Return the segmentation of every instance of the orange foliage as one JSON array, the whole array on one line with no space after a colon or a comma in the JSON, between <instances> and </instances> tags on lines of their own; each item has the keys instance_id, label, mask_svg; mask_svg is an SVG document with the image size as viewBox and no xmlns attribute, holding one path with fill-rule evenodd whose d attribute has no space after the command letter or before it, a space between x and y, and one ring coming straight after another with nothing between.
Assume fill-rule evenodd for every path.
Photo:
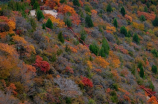
<instances>
[{"instance_id":1,"label":"orange foliage","mask_svg":"<svg viewBox=\"0 0 158 104\"><path fill-rule=\"evenodd\" d=\"M81 6L82 8L84 4L82 1L83 0L79 0L79 2Z\"/></svg>"},{"instance_id":2,"label":"orange foliage","mask_svg":"<svg viewBox=\"0 0 158 104\"><path fill-rule=\"evenodd\" d=\"M101 73L103 71L100 69L95 69L95 71Z\"/></svg>"},{"instance_id":3,"label":"orange foliage","mask_svg":"<svg viewBox=\"0 0 158 104\"><path fill-rule=\"evenodd\" d=\"M113 26L108 26L107 25L106 30L109 30L113 32L116 32L116 28Z\"/></svg>"},{"instance_id":4,"label":"orange foliage","mask_svg":"<svg viewBox=\"0 0 158 104\"><path fill-rule=\"evenodd\" d=\"M106 68L109 64L105 59L100 56L97 56L95 59L95 63L96 63L100 66L104 68Z\"/></svg>"},{"instance_id":5,"label":"orange foliage","mask_svg":"<svg viewBox=\"0 0 158 104\"><path fill-rule=\"evenodd\" d=\"M111 90L112 89L108 88L106 90L107 93L111 92Z\"/></svg>"},{"instance_id":6,"label":"orange foliage","mask_svg":"<svg viewBox=\"0 0 158 104\"><path fill-rule=\"evenodd\" d=\"M87 61L87 65L89 69L92 69L93 68L92 65L91 61Z\"/></svg>"},{"instance_id":7,"label":"orange foliage","mask_svg":"<svg viewBox=\"0 0 158 104\"><path fill-rule=\"evenodd\" d=\"M93 16L97 15L97 11L93 9L92 11L91 9L91 12Z\"/></svg>"},{"instance_id":8,"label":"orange foliage","mask_svg":"<svg viewBox=\"0 0 158 104\"><path fill-rule=\"evenodd\" d=\"M137 11L138 16L141 17L139 16L144 15L146 19L150 20L154 20L156 16L154 13L150 13Z\"/></svg>"},{"instance_id":9,"label":"orange foliage","mask_svg":"<svg viewBox=\"0 0 158 104\"><path fill-rule=\"evenodd\" d=\"M70 12L72 14L76 14L76 11L74 10L75 9L65 4L64 4L62 5L58 8L58 11L63 13L64 14L68 12Z\"/></svg>"},{"instance_id":10,"label":"orange foliage","mask_svg":"<svg viewBox=\"0 0 158 104\"><path fill-rule=\"evenodd\" d=\"M60 0L46 0L45 5L46 5L53 9L60 6Z\"/></svg>"},{"instance_id":11,"label":"orange foliage","mask_svg":"<svg viewBox=\"0 0 158 104\"><path fill-rule=\"evenodd\" d=\"M120 61L118 57L119 56L116 56L111 50L109 53L109 58L108 59L113 67L116 68L118 68L119 67L121 62Z\"/></svg>"},{"instance_id":12,"label":"orange foliage","mask_svg":"<svg viewBox=\"0 0 158 104\"><path fill-rule=\"evenodd\" d=\"M36 68L34 66L25 64L27 68L27 71L30 71L34 73L36 72Z\"/></svg>"},{"instance_id":13,"label":"orange foliage","mask_svg":"<svg viewBox=\"0 0 158 104\"><path fill-rule=\"evenodd\" d=\"M70 50L75 53L77 53L77 49L73 47L69 46Z\"/></svg>"},{"instance_id":14,"label":"orange foliage","mask_svg":"<svg viewBox=\"0 0 158 104\"><path fill-rule=\"evenodd\" d=\"M16 24L14 21L10 20L8 23L8 24L10 28L9 32L12 33L15 28Z\"/></svg>"},{"instance_id":15,"label":"orange foliage","mask_svg":"<svg viewBox=\"0 0 158 104\"><path fill-rule=\"evenodd\" d=\"M157 104L158 104L158 103L155 96L152 96L148 101L148 103Z\"/></svg>"},{"instance_id":16,"label":"orange foliage","mask_svg":"<svg viewBox=\"0 0 158 104\"><path fill-rule=\"evenodd\" d=\"M117 70L111 70L112 75L114 76L117 81L121 80L120 79L119 74L118 75Z\"/></svg>"},{"instance_id":17,"label":"orange foliage","mask_svg":"<svg viewBox=\"0 0 158 104\"><path fill-rule=\"evenodd\" d=\"M9 89L13 92L14 95L18 95L17 94L16 90L15 92L16 88L16 87L14 83L11 83L8 88Z\"/></svg>"},{"instance_id":18,"label":"orange foliage","mask_svg":"<svg viewBox=\"0 0 158 104\"><path fill-rule=\"evenodd\" d=\"M0 43L0 51L4 53L6 55L13 56L17 56L18 55L15 49L16 48L12 48L14 47L7 45L9 44Z\"/></svg>"},{"instance_id":19,"label":"orange foliage","mask_svg":"<svg viewBox=\"0 0 158 104\"><path fill-rule=\"evenodd\" d=\"M2 16L0 16L0 22L3 22L8 24L9 28L9 32L4 32L0 33L1 38L3 38L9 33L14 33L13 29L14 31L16 24L14 21L14 17L13 19L8 19L8 17Z\"/></svg>"},{"instance_id":20,"label":"orange foliage","mask_svg":"<svg viewBox=\"0 0 158 104\"><path fill-rule=\"evenodd\" d=\"M56 18L50 14L44 14L45 18L45 23L49 17L52 22L53 23L59 24L57 25L60 27L64 27L65 25L65 23L61 20L57 18Z\"/></svg>"},{"instance_id":21,"label":"orange foliage","mask_svg":"<svg viewBox=\"0 0 158 104\"><path fill-rule=\"evenodd\" d=\"M126 94L126 95L130 95L131 94L127 91L121 88L118 88L118 90Z\"/></svg>"},{"instance_id":22,"label":"orange foliage","mask_svg":"<svg viewBox=\"0 0 158 104\"><path fill-rule=\"evenodd\" d=\"M126 14L125 16L126 20L130 20L128 21L132 22L132 17Z\"/></svg>"},{"instance_id":23,"label":"orange foliage","mask_svg":"<svg viewBox=\"0 0 158 104\"><path fill-rule=\"evenodd\" d=\"M24 38L19 36L20 35L14 35L16 36L12 36L14 42L16 42L20 44L24 44L22 45L27 44L27 42Z\"/></svg>"},{"instance_id":24,"label":"orange foliage","mask_svg":"<svg viewBox=\"0 0 158 104\"><path fill-rule=\"evenodd\" d=\"M79 25L80 21L81 22L80 18L78 14L72 14L74 15L70 16L70 20L71 19L73 24L78 25Z\"/></svg>"}]
</instances>

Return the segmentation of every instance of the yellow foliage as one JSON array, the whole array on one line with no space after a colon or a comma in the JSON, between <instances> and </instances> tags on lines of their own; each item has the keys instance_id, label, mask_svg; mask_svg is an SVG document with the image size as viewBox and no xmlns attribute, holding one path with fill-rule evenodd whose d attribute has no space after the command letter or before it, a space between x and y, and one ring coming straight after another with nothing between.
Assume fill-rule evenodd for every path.
<instances>
[{"instance_id":1,"label":"yellow foliage","mask_svg":"<svg viewBox=\"0 0 158 104\"><path fill-rule=\"evenodd\" d=\"M154 45L150 42L148 42L146 46L148 50L152 50L153 46Z\"/></svg>"},{"instance_id":2,"label":"yellow foliage","mask_svg":"<svg viewBox=\"0 0 158 104\"><path fill-rule=\"evenodd\" d=\"M87 61L87 65L89 69L90 69L94 68L92 67L92 63L89 61Z\"/></svg>"},{"instance_id":3,"label":"yellow foliage","mask_svg":"<svg viewBox=\"0 0 158 104\"><path fill-rule=\"evenodd\" d=\"M12 48L14 47L7 45L9 44L0 43L0 51L4 52L4 54L12 56L16 56L15 55L17 56L17 52L16 52L15 48Z\"/></svg>"},{"instance_id":4,"label":"yellow foliage","mask_svg":"<svg viewBox=\"0 0 158 104\"><path fill-rule=\"evenodd\" d=\"M100 66L104 68L107 68L105 67L109 66L109 64L105 59L100 56L97 56L95 59L95 63L96 63Z\"/></svg>"},{"instance_id":5,"label":"yellow foliage","mask_svg":"<svg viewBox=\"0 0 158 104\"><path fill-rule=\"evenodd\" d=\"M121 62L120 61L118 57L119 56L116 56L111 50L109 53L109 58L108 59L113 67L116 68L118 68L119 67Z\"/></svg>"},{"instance_id":6,"label":"yellow foliage","mask_svg":"<svg viewBox=\"0 0 158 104\"><path fill-rule=\"evenodd\" d=\"M8 23L9 27L9 31L12 33L15 28L16 24L14 21L10 20L9 21Z\"/></svg>"},{"instance_id":7,"label":"yellow foliage","mask_svg":"<svg viewBox=\"0 0 158 104\"><path fill-rule=\"evenodd\" d=\"M16 36L12 36L14 42L16 42L22 44L27 44L27 42L24 38L19 36L20 35L14 35Z\"/></svg>"},{"instance_id":8,"label":"yellow foliage","mask_svg":"<svg viewBox=\"0 0 158 104\"><path fill-rule=\"evenodd\" d=\"M143 31L144 29L144 24L139 24L135 22L133 22L132 26L135 28Z\"/></svg>"},{"instance_id":9,"label":"yellow foliage","mask_svg":"<svg viewBox=\"0 0 158 104\"><path fill-rule=\"evenodd\" d=\"M110 30L111 31L116 32L116 28L113 26L108 26L107 25L106 30Z\"/></svg>"},{"instance_id":10,"label":"yellow foliage","mask_svg":"<svg viewBox=\"0 0 158 104\"><path fill-rule=\"evenodd\" d=\"M53 22L51 23L55 23L58 24L59 27L64 27L65 25L65 23L61 20L57 18L56 18L53 16L49 14L45 14L45 16L44 14L45 18L51 18L49 19Z\"/></svg>"}]
</instances>

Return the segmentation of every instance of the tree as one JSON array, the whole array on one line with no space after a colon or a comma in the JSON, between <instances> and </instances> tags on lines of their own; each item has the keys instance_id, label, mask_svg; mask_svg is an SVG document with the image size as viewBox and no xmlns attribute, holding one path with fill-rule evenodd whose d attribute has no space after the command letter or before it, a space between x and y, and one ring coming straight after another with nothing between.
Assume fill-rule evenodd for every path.
<instances>
[{"instance_id":1,"label":"tree","mask_svg":"<svg viewBox=\"0 0 158 104\"><path fill-rule=\"evenodd\" d=\"M93 27L94 26L90 16L88 14L85 19L86 23L88 27Z\"/></svg>"},{"instance_id":2,"label":"tree","mask_svg":"<svg viewBox=\"0 0 158 104\"><path fill-rule=\"evenodd\" d=\"M51 30L53 28L53 24L51 20L49 18L46 23L46 27L50 28Z\"/></svg>"},{"instance_id":3,"label":"tree","mask_svg":"<svg viewBox=\"0 0 158 104\"><path fill-rule=\"evenodd\" d=\"M106 39L104 38L102 41L102 48L104 49L104 53L107 55L109 55L109 52L110 48L108 43Z\"/></svg>"},{"instance_id":4,"label":"tree","mask_svg":"<svg viewBox=\"0 0 158 104\"><path fill-rule=\"evenodd\" d=\"M37 12L37 19L38 21L43 18L44 20L44 16L42 11L38 9Z\"/></svg>"},{"instance_id":5,"label":"tree","mask_svg":"<svg viewBox=\"0 0 158 104\"><path fill-rule=\"evenodd\" d=\"M109 12L112 12L112 8L110 3L109 3L106 9L108 13Z\"/></svg>"},{"instance_id":6,"label":"tree","mask_svg":"<svg viewBox=\"0 0 158 104\"><path fill-rule=\"evenodd\" d=\"M79 25L79 24L81 21L79 16L76 12L76 14L72 14L72 16L70 16L70 20L71 19L73 24L78 25Z\"/></svg>"},{"instance_id":7,"label":"tree","mask_svg":"<svg viewBox=\"0 0 158 104\"><path fill-rule=\"evenodd\" d=\"M60 3L67 3L67 1L65 0L60 0Z\"/></svg>"},{"instance_id":8,"label":"tree","mask_svg":"<svg viewBox=\"0 0 158 104\"><path fill-rule=\"evenodd\" d=\"M73 0L73 4L76 6L80 6L79 0Z\"/></svg>"},{"instance_id":9,"label":"tree","mask_svg":"<svg viewBox=\"0 0 158 104\"><path fill-rule=\"evenodd\" d=\"M34 18L30 18L29 20L31 25L34 31L36 29L37 25Z\"/></svg>"},{"instance_id":10,"label":"tree","mask_svg":"<svg viewBox=\"0 0 158 104\"><path fill-rule=\"evenodd\" d=\"M93 87L93 84L91 80L85 77L82 77L82 82L84 86Z\"/></svg>"},{"instance_id":11,"label":"tree","mask_svg":"<svg viewBox=\"0 0 158 104\"><path fill-rule=\"evenodd\" d=\"M118 27L117 19L115 18L114 17L114 22L113 23L116 28Z\"/></svg>"},{"instance_id":12,"label":"tree","mask_svg":"<svg viewBox=\"0 0 158 104\"><path fill-rule=\"evenodd\" d=\"M67 25L67 27L71 27L72 25L72 24L71 20L67 18L65 21L65 25Z\"/></svg>"},{"instance_id":13,"label":"tree","mask_svg":"<svg viewBox=\"0 0 158 104\"><path fill-rule=\"evenodd\" d=\"M141 14L140 19L142 22L146 20L145 16L143 14L142 16Z\"/></svg>"},{"instance_id":14,"label":"tree","mask_svg":"<svg viewBox=\"0 0 158 104\"><path fill-rule=\"evenodd\" d=\"M58 40L62 42L63 44L64 42L64 38L62 34L62 33L61 31L58 35Z\"/></svg>"},{"instance_id":15,"label":"tree","mask_svg":"<svg viewBox=\"0 0 158 104\"><path fill-rule=\"evenodd\" d=\"M83 41L85 41L86 37L86 33L85 30L82 30L80 34L81 34L80 40L81 39Z\"/></svg>"},{"instance_id":16,"label":"tree","mask_svg":"<svg viewBox=\"0 0 158 104\"><path fill-rule=\"evenodd\" d=\"M144 8L144 12L148 12L148 9L146 5Z\"/></svg>"},{"instance_id":17,"label":"tree","mask_svg":"<svg viewBox=\"0 0 158 104\"><path fill-rule=\"evenodd\" d=\"M152 72L156 74L157 72L157 67L154 65L152 65Z\"/></svg>"},{"instance_id":18,"label":"tree","mask_svg":"<svg viewBox=\"0 0 158 104\"><path fill-rule=\"evenodd\" d=\"M96 44L94 43L89 46L90 51L96 55L98 55L99 51L99 46Z\"/></svg>"},{"instance_id":19,"label":"tree","mask_svg":"<svg viewBox=\"0 0 158 104\"><path fill-rule=\"evenodd\" d=\"M36 0L31 0L31 5L33 6L35 4Z\"/></svg>"},{"instance_id":20,"label":"tree","mask_svg":"<svg viewBox=\"0 0 158 104\"><path fill-rule=\"evenodd\" d=\"M158 26L158 16L156 16L153 22L152 22L154 26Z\"/></svg>"},{"instance_id":21,"label":"tree","mask_svg":"<svg viewBox=\"0 0 158 104\"><path fill-rule=\"evenodd\" d=\"M135 33L133 37L133 41L137 43L139 43L140 40L137 34Z\"/></svg>"},{"instance_id":22,"label":"tree","mask_svg":"<svg viewBox=\"0 0 158 104\"><path fill-rule=\"evenodd\" d=\"M39 5L37 1L36 1L33 6L33 9L38 9L39 7Z\"/></svg>"},{"instance_id":23,"label":"tree","mask_svg":"<svg viewBox=\"0 0 158 104\"><path fill-rule=\"evenodd\" d=\"M127 36L127 28L126 30L125 26L122 26L120 29L120 33L125 34L123 35Z\"/></svg>"},{"instance_id":24,"label":"tree","mask_svg":"<svg viewBox=\"0 0 158 104\"><path fill-rule=\"evenodd\" d=\"M37 55L36 57L36 61L35 62L37 63L34 64L35 66L40 68L42 70L40 71L48 72L50 70L50 66L48 62L47 61L43 61L43 58Z\"/></svg>"},{"instance_id":25,"label":"tree","mask_svg":"<svg viewBox=\"0 0 158 104\"><path fill-rule=\"evenodd\" d=\"M124 17L126 13L124 7L122 7L121 9L121 13Z\"/></svg>"},{"instance_id":26,"label":"tree","mask_svg":"<svg viewBox=\"0 0 158 104\"><path fill-rule=\"evenodd\" d=\"M106 55L104 51L104 47L103 46L100 50L99 54L101 57L105 57Z\"/></svg>"},{"instance_id":27,"label":"tree","mask_svg":"<svg viewBox=\"0 0 158 104\"><path fill-rule=\"evenodd\" d=\"M144 70L142 66L140 69L139 75L140 73L140 77L142 77L143 79L144 75Z\"/></svg>"}]
</instances>

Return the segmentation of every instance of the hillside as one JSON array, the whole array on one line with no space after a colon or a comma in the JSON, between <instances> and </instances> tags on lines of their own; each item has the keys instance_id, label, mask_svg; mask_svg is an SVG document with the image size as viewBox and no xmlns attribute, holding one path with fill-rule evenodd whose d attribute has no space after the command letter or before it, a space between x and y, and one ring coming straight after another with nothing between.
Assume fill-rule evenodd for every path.
<instances>
[{"instance_id":1,"label":"hillside","mask_svg":"<svg viewBox=\"0 0 158 104\"><path fill-rule=\"evenodd\" d=\"M157 69L158 65L158 0L0 0L0 104L158 104L158 73ZM31 16L30 11L32 10L36 10L35 16ZM50 10L54 16L43 11Z\"/></svg>"}]
</instances>

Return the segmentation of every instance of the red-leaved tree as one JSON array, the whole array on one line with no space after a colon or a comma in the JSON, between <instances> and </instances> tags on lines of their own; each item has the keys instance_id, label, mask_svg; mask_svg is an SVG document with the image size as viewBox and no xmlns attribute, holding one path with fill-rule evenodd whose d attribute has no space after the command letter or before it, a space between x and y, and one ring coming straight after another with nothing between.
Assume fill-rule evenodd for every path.
<instances>
[{"instance_id":1,"label":"red-leaved tree","mask_svg":"<svg viewBox=\"0 0 158 104\"><path fill-rule=\"evenodd\" d=\"M50 70L50 66L48 62L47 61L43 61L43 58L38 55L36 57L36 61L35 62L37 63L34 64L35 66L40 68L42 70L40 71L48 72Z\"/></svg>"},{"instance_id":2,"label":"red-leaved tree","mask_svg":"<svg viewBox=\"0 0 158 104\"><path fill-rule=\"evenodd\" d=\"M93 87L93 84L91 80L85 77L82 77L81 75L82 81L82 82L84 86Z\"/></svg>"}]
</instances>

